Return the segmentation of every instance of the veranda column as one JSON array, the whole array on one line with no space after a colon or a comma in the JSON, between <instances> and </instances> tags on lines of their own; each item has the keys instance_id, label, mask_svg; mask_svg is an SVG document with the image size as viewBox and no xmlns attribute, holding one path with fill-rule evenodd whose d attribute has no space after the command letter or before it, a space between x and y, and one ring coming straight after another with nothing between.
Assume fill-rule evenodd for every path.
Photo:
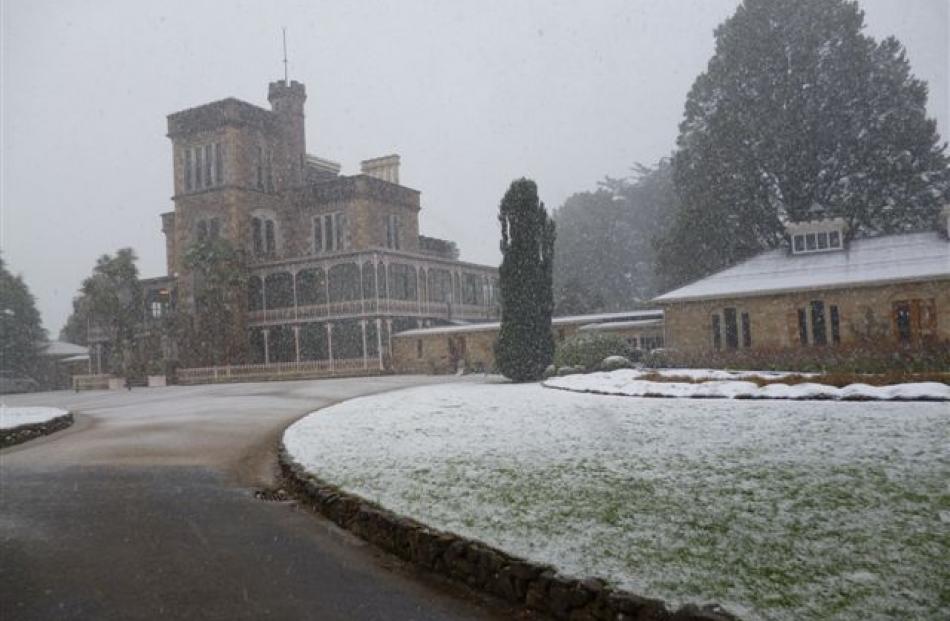
<instances>
[{"instance_id":1,"label":"veranda column","mask_svg":"<svg viewBox=\"0 0 950 621\"><path fill-rule=\"evenodd\" d=\"M293 271L291 272L292 282L292 293L293 297L294 319L296 320L298 316L298 306L297 281L296 277L298 272Z\"/></svg>"},{"instance_id":2,"label":"veranda column","mask_svg":"<svg viewBox=\"0 0 950 621\"><path fill-rule=\"evenodd\" d=\"M360 323L361 327L362 339L362 347L363 367L365 370L368 366L367 355L367 347L366 320L361 320Z\"/></svg>"},{"instance_id":3,"label":"veranda column","mask_svg":"<svg viewBox=\"0 0 950 621\"><path fill-rule=\"evenodd\" d=\"M325 292L326 306L327 316L331 315L330 314L329 275L329 264L324 264L324 270Z\"/></svg>"},{"instance_id":4,"label":"veranda column","mask_svg":"<svg viewBox=\"0 0 950 621\"><path fill-rule=\"evenodd\" d=\"M358 257L359 280L360 302L360 307L361 315L365 315L365 305L364 282L364 278L363 273L365 264L362 257Z\"/></svg>"},{"instance_id":5,"label":"veranda column","mask_svg":"<svg viewBox=\"0 0 950 621\"><path fill-rule=\"evenodd\" d=\"M330 371L332 372L334 368L333 350L332 343L332 339L333 325L331 322L327 322L326 326L327 330L328 357Z\"/></svg>"},{"instance_id":6,"label":"veranda column","mask_svg":"<svg viewBox=\"0 0 950 621\"><path fill-rule=\"evenodd\" d=\"M391 361L392 359L392 319L386 319L387 328L388 350Z\"/></svg>"},{"instance_id":7,"label":"veranda column","mask_svg":"<svg viewBox=\"0 0 950 621\"><path fill-rule=\"evenodd\" d=\"M264 345L264 363L269 365L269 329L265 328L262 329Z\"/></svg>"},{"instance_id":8,"label":"veranda column","mask_svg":"<svg viewBox=\"0 0 950 621\"><path fill-rule=\"evenodd\" d=\"M297 364L301 363L300 362L300 326L297 325L293 326L295 346L295 359Z\"/></svg>"},{"instance_id":9,"label":"veranda column","mask_svg":"<svg viewBox=\"0 0 950 621\"><path fill-rule=\"evenodd\" d=\"M382 329L381 331L382 322L380 318L375 319L377 342L377 350L378 354L379 366L380 370L384 370L384 363L382 343Z\"/></svg>"}]
</instances>

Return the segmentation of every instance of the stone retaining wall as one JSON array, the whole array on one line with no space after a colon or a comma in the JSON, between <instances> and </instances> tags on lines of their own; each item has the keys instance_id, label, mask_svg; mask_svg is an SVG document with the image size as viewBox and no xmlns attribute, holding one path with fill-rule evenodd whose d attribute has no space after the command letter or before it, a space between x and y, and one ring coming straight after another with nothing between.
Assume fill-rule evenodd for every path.
<instances>
[{"instance_id":1,"label":"stone retaining wall","mask_svg":"<svg viewBox=\"0 0 950 621\"><path fill-rule=\"evenodd\" d=\"M516 557L477 541L434 529L407 517L403 517L318 479L308 473L292 459L281 443L279 454L280 466L289 486L296 496L311 504L315 510L345 529L414 565L444 575L475 589L549 615L556 619L574 621L739 621L717 605L687 605L673 612L660 600L647 598L609 587L604 581L595 578L575 579L558 574L554 568Z\"/></svg>"},{"instance_id":2,"label":"stone retaining wall","mask_svg":"<svg viewBox=\"0 0 950 621\"><path fill-rule=\"evenodd\" d=\"M41 423L37 423L22 425L8 429L0 430L0 448L4 448L22 443L35 438L51 434L55 432L66 428L73 424L74 418L72 413L68 413Z\"/></svg>"}]
</instances>

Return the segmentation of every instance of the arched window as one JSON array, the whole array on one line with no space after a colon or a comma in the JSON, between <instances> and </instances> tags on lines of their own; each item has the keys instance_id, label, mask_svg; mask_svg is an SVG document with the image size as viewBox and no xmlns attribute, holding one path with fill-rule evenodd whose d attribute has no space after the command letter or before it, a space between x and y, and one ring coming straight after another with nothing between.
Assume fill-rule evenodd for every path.
<instances>
[{"instance_id":1,"label":"arched window","mask_svg":"<svg viewBox=\"0 0 950 621\"><path fill-rule=\"evenodd\" d=\"M254 255L260 257L272 256L276 254L277 248L277 230L275 220L271 217L259 215L252 217L251 222L252 250Z\"/></svg>"}]
</instances>

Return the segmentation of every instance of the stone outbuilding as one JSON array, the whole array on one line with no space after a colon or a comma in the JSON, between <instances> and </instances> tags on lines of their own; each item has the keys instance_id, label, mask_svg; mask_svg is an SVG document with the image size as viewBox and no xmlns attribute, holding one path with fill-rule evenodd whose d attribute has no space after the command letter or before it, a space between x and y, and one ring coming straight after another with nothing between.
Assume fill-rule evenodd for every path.
<instances>
[{"instance_id":1,"label":"stone outbuilding","mask_svg":"<svg viewBox=\"0 0 950 621\"><path fill-rule=\"evenodd\" d=\"M949 208L943 210L937 230L847 240L845 222L833 219L787 225L788 245L759 254L734 266L653 299L664 311L664 341L673 350L688 354L750 350L772 350L794 348L835 348L863 344L886 347L916 347L950 341L950 244L947 234Z\"/></svg>"}]
</instances>

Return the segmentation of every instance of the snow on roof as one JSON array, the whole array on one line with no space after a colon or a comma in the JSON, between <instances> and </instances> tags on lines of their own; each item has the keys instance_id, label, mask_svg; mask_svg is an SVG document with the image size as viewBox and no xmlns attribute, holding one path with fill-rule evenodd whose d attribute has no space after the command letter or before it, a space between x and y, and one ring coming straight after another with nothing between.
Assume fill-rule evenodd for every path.
<instances>
[{"instance_id":1,"label":"snow on roof","mask_svg":"<svg viewBox=\"0 0 950 621\"><path fill-rule=\"evenodd\" d=\"M607 331L619 329L645 328L663 326L663 319L645 319L643 320L619 321L599 323L593 323L581 326L578 331Z\"/></svg>"},{"instance_id":2,"label":"snow on roof","mask_svg":"<svg viewBox=\"0 0 950 621\"><path fill-rule=\"evenodd\" d=\"M47 356L59 357L60 356L74 356L88 354L87 347L62 341L51 341L46 344L43 354Z\"/></svg>"},{"instance_id":3,"label":"snow on roof","mask_svg":"<svg viewBox=\"0 0 950 621\"><path fill-rule=\"evenodd\" d=\"M88 354L81 354L79 355L71 356L60 360L60 362L67 363L73 362L88 361L90 357Z\"/></svg>"},{"instance_id":4,"label":"snow on roof","mask_svg":"<svg viewBox=\"0 0 950 621\"><path fill-rule=\"evenodd\" d=\"M845 250L793 256L784 248L764 252L734 266L653 299L654 302L674 302L733 297L741 297L772 294L800 290L873 285L892 282L929 280L950 278L950 243L936 232L921 232L852 240Z\"/></svg>"},{"instance_id":5,"label":"snow on roof","mask_svg":"<svg viewBox=\"0 0 950 621\"><path fill-rule=\"evenodd\" d=\"M634 321L647 319L652 320L662 320L663 310L651 309L633 311L557 317L552 318L552 325L591 324L596 324L604 322L621 320ZM488 322L463 325L440 326L427 328L412 329L394 334L393 337L408 337L432 335L464 333L486 331L496 331L500 329L500 322Z\"/></svg>"}]
</instances>

